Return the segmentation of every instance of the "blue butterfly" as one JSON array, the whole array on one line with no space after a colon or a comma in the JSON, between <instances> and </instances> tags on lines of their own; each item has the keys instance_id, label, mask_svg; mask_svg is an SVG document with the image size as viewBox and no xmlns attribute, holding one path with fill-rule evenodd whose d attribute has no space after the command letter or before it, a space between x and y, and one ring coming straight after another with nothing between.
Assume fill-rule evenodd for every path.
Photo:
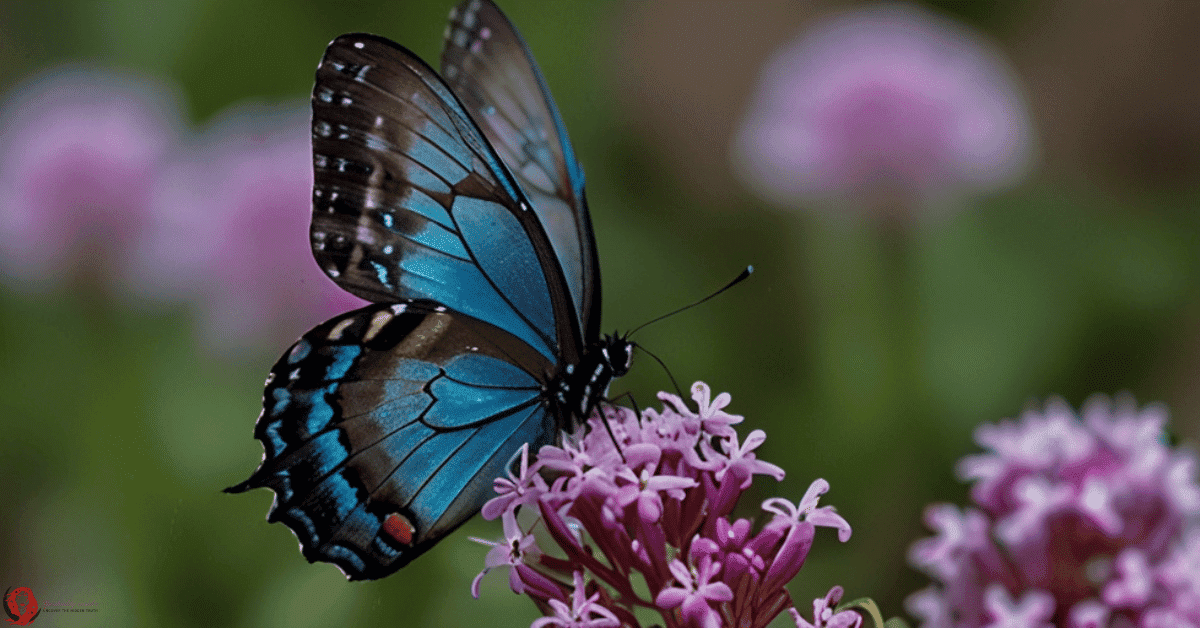
<instances>
[{"instance_id":1,"label":"blue butterfly","mask_svg":"<svg viewBox=\"0 0 1200 628\"><path fill-rule=\"evenodd\" d=\"M595 243L584 194L583 175L542 75L517 30L490 0L468 0L452 11L441 61L441 76L410 51L385 38L364 34L342 35L329 45L317 71L313 99L314 205L310 239L317 263L340 287L374 303L330 320L309 331L278 360L268 378L254 436L265 445L264 461L248 480L225 490L235 493L266 486L276 494L268 519L291 527L307 560L333 562L352 580L381 578L405 566L475 514L492 495L492 486L523 443L538 448L581 423L606 395L609 382L629 371L634 345L623 336L600 336L600 277Z\"/></svg>"}]
</instances>

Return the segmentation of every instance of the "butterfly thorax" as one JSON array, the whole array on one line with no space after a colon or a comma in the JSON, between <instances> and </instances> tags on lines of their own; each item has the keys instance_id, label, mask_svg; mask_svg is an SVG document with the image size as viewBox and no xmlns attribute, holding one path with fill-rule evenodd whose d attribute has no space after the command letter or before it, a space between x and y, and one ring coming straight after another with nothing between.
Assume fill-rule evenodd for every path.
<instances>
[{"instance_id":1,"label":"butterfly thorax","mask_svg":"<svg viewBox=\"0 0 1200 628\"><path fill-rule=\"evenodd\" d=\"M583 422L602 400L607 398L609 386L613 380L628 373L632 362L634 343L619 335L606 335L599 341L590 345L578 363L567 365L556 379L555 398L562 411L560 415L574 426Z\"/></svg>"}]
</instances>

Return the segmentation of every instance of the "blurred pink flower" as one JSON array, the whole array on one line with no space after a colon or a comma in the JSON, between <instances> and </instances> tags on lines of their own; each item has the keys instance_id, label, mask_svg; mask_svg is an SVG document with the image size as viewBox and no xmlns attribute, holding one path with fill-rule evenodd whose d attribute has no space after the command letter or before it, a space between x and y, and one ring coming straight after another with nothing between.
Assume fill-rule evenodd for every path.
<instances>
[{"instance_id":1,"label":"blurred pink flower","mask_svg":"<svg viewBox=\"0 0 1200 628\"><path fill-rule=\"evenodd\" d=\"M324 318L364 303L333 285L319 270L310 252L308 230L311 213L312 169L308 105L242 108L228 112L199 137L181 138L183 127L172 90L147 78L111 71L57 68L13 90L3 107L0 130L0 265L6 285L31 290L52 288L70 273L122 286L125 292L155 303L187 302L197 308L201 336L220 353L248 346L270 346L293 339Z\"/></svg>"},{"instance_id":2,"label":"blurred pink flower","mask_svg":"<svg viewBox=\"0 0 1200 628\"><path fill-rule=\"evenodd\" d=\"M953 207L969 197L1015 184L1031 164L1035 140L1024 98L1012 71L997 49L969 29L913 5L887 3L845 12L818 22L776 54L766 66L733 144L734 167L747 185L764 198L785 207L856 209L863 212L892 213Z\"/></svg>"},{"instance_id":3,"label":"blurred pink flower","mask_svg":"<svg viewBox=\"0 0 1200 628\"><path fill-rule=\"evenodd\" d=\"M340 289L318 269L308 244L313 174L308 103L291 106L243 107L229 110L192 142L181 145L168 161L151 195L150 218L130 271L130 289L155 301L190 300L198 310L199 331L207 346L221 353L235 353L248 347L264 347L291 340L329 316L363 305L363 301Z\"/></svg>"},{"instance_id":4,"label":"blurred pink flower","mask_svg":"<svg viewBox=\"0 0 1200 628\"><path fill-rule=\"evenodd\" d=\"M1113 402L1099 396L1086 403L1080 421L1062 400L1050 400L1043 412L1027 411L1020 420L979 427L975 439L990 451L965 458L958 469L963 477L975 482L970 493L975 505L962 510L946 503L928 508L925 521L938 535L913 544L909 561L934 579L934 584L908 598L909 609L928 628L987 628L1003 626L1081 628L1200 627L1200 496L1195 455L1167 446L1163 430L1167 415L1161 407L1138 408L1128 396Z\"/></svg>"},{"instance_id":5,"label":"blurred pink flower","mask_svg":"<svg viewBox=\"0 0 1200 628\"><path fill-rule=\"evenodd\" d=\"M146 218L149 196L161 159L179 135L180 122L174 94L162 84L145 77L113 71L61 68L43 73L12 90L0 112L0 266L8 286L35 291L48 289L72 272L103 278L125 263L123 259Z\"/></svg>"}]
</instances>

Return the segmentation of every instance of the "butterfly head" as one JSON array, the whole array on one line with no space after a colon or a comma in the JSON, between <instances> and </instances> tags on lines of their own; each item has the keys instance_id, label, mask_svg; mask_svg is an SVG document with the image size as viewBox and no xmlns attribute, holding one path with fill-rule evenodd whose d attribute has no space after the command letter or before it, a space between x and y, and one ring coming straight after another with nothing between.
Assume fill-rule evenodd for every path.
<instances>
[{"instance_id":1,"label":"butterfly head","mask_svg":"<svg viewBox=\"0 0 1200 628\"><path fill-rule=\"evenodd\" d=\"M634 350L637 346L635 342L628 340L628 336L615 333L604 337L602 347L600 351L611 372L613 378L624 376L631 368Z\"/></svg>"}]
</instances>

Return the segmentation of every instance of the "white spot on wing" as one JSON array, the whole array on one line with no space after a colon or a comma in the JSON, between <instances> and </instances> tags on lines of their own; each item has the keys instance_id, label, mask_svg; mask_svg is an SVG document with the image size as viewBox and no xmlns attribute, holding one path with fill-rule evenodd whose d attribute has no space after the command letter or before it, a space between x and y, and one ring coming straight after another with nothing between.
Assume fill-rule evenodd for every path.
<instances>
[{"instance_id":1,"label":"white spot on wing","mask_svg":"<svg viewBox=\"0 0 1200 628\"><path fill-rule=\"evenodd\" d=\"M357 241L367 245L372 245L376 244L374 235L368 226L360 224L356 228L356 239Z\"/></svg>"},{"instance_id":2,"label":"white spot on wing","mask_svg":"<svg viewBox=\"0 0 1200 628\"><path fill-rule=\"evenodd\" d=\"M367 331L364 336L364 341L371 341L394 316L386 311L380 311L373 315L372 320Z\"/></svg>"},{"instance_id":3,"label":"white spot on wing","mask_svg":"<svg viewBox=\"0 0 1200 628\"><path fill-rule=\"evenodd\" d=\"M348 318L336 324L327 337L330 341L340 340L346 329L354 322L354 318Z\"/></svg>"},{"instance_id":4,"label":"white spot on wing","mask_svg":"<svg viewBox=\"0 0 1200 628\"><path fill-rule=\"evenodd\" d=\"M373 186L367 188L363 197L363 206L367 209L374 209L380 206L380 200L382 192L379 188Z\"/></svg>"}]
</instances>

